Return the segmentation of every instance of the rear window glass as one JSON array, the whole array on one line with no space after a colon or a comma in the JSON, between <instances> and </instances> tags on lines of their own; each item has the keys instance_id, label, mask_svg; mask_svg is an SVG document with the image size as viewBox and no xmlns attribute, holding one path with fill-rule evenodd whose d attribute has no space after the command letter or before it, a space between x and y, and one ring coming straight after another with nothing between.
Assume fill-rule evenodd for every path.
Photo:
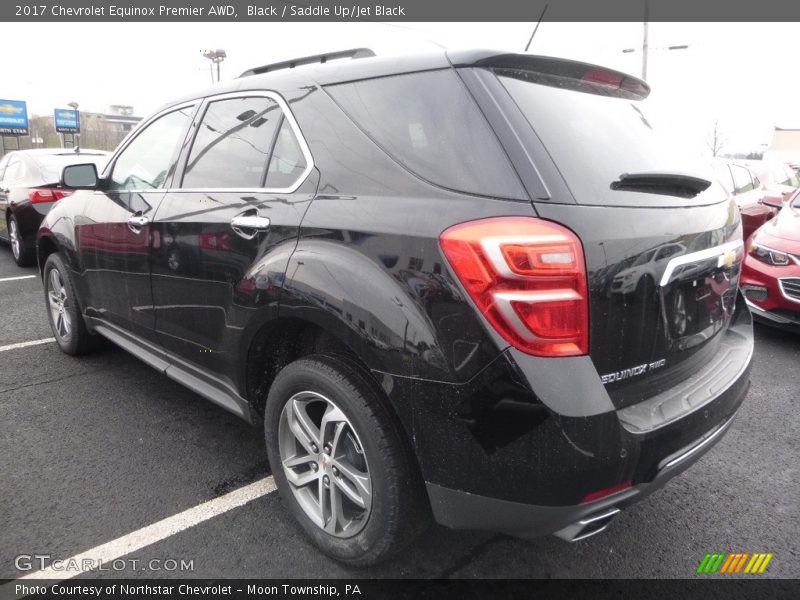
<instances>
[{"instance_id":1,"label":"rear window glass","mask_svg":"<svg viewBox=\"0 0 800 600\"><path fill-rule=\"evenodd\" d=\"M108 155L98 154L77 154L72 153L64 155L50 155L38 156L34 159L44 180L49 183L55 183L59 181L64 167L69 165L78 164L85 164L92 163L96 165L98 173L103 171L108 159Z\"/></svg>"},{"instance_id":2,"label":"rear window glass","mask_svg":"<svg viewBox=\"0 0 800 600\"><path fill-rule=\"evenodd\" d=\"M327 88L332 97L374 142L405 167L431 183L447 188L480 195L522 199L526 197L519 181L492 130L453 70L440 70L381 78L331 86Z\"/></svg>"},{"instance_id":3,"label":"rear window glass","mask_svg":"<svg viewBox=\"0 0 800 600\"><path fill-rule=\"evenodd\" d=\"M639 198L645 201L654 195L611 189L611 184L625 174L658 173L684 173L712 181L716 179L710 167L701 166L683 149L674 144L649 113L646 102L587 93L538 84L525 79L525 72L497 71L498 77L542 141L579 203L599 205L611 205ZM719 196L723 192L718 184L713 187Z\"/></svg>"},{"instance_id":4,"label":"rear window glass","mask_svg":"<svg viewBox=\"0 0 800 600\"><path fill-rule=\"evenodd\" d=\"M15 156L10 159L7 165L4 175L4 182L11 183L22 180L26 174L26 169L24 163L20 159Z\"/></svg>"}]
</instances>

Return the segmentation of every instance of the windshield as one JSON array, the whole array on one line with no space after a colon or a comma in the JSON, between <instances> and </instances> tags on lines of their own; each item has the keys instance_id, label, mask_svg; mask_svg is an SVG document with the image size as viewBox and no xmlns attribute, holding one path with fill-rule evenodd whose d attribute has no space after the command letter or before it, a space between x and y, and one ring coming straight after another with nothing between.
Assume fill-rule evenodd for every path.
<instances>
[{"instance_id":1,"label":"windshield","mask_svg":"<svg viewBox=\"0 0 800 600\"><path fill-rule=\"evenodd\" d=\"M54 183L59 181L64 167L75 164L81 164L94 163L97 167L99 173L107 162L108 155L104 154L96 154L82 153L78 154L72 153L64 154L43 155L34 157L34 161L39 169L43 179L48 183Z\"/></svg>"}]
</instances>

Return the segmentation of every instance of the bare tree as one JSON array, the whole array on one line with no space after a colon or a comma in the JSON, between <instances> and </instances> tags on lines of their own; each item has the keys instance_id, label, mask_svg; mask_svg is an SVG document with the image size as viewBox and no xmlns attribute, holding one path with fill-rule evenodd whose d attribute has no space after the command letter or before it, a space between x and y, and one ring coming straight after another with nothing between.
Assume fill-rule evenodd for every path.
<instances>
[{"instance_id":1,"label":"bare tree","mask_svg":"<svg viewBox=\"0 0 800 600\"><path fill-rule=\"evenodd\" d=\"M724 135L723 135L719 126L719 121L715 119L712 131L710 132L707 144L712 153L712 156L716 157L721 153L727 141Z\"/></svg>"}]
</instances>

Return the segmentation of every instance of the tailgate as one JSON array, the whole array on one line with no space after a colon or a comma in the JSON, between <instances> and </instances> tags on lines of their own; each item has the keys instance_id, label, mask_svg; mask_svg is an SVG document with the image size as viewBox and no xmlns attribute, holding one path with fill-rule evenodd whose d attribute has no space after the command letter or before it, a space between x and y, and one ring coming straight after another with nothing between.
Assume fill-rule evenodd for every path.
<instances>
[{"instance_id":1,"label":"tailgate","mask_svg":"<svg viewBox=\"0 0 800 600\"><path fill-rule=\"evenodd\" d=\"M536 208L541 217L564 223L576 232L584 245L590 294L590 355L615 405L622 407L662 392L689 377L714 357L722 333L730 322L734 312L743 251L738 216L734 206L716 205L675 210L572 206L538 203Z\"/></svg>"},{"instance_id":2,"label":"tailgate","mask_svg":"<svg viewBox=\"0 0 800 600\"><path fill-rule=\"evenodd\" d=\"M534 131L568 190L532 202L539 216L563 224L577 234L583 244L589 288L590 356L615 406L623 407L653 396L691 377L711 361L734 314L743 250L740 214L735 204L715 179L706 165L687 160L685 148L673 148L658 131L657 123L650 115L643 95L625 92L627 78L598 69L572 67L554 76L516 67L494 69L494 73ZM560 189L552 180L547 183L552 190Z\"/></svg>"}]
</instances>

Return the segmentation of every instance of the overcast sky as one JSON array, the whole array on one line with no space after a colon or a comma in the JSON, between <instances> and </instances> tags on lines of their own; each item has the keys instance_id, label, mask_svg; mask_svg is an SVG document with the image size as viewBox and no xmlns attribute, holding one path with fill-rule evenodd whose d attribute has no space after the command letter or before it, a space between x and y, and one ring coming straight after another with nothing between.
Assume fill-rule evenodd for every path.
<instances>
[{"instance_id":1,"label":"overcast sky","mask_svg":"<svg viewBox=\"0 0 800 600\"><path fill-rule=\"evenodd\" d=\"M27 100L30 115L48 114L74 100L82 110L104 112L110 104L130 104L141 117L174 97L210 85L209 62L200 55L201 48L225 48L229 58L222 66L222 79L232 78L251 66L337 49L368 46L380 54L411 53L435 49L437 44L450 48L481 47L522 52L533 29L533 23L424 23L400 24L344 23L213 23L190 24L98 23L69 25L52 23L3 23L3 46L14 49L15 55L6 54L0 86L0 98ZM647 79L652 87L651 106L694 151L703 148L716 119L727 141L724 151L754 150L770 140L773 126L800 127L800 67L796 24L732 23L651 23L650 28L650 56ZM543 23L534 39L529 52L588 61L641 75L642 23ZM688 44L687 50L663 50L658 47ZM623 48L637 48L635 53L622 53Z\"/></svg>"}]
</instances>

